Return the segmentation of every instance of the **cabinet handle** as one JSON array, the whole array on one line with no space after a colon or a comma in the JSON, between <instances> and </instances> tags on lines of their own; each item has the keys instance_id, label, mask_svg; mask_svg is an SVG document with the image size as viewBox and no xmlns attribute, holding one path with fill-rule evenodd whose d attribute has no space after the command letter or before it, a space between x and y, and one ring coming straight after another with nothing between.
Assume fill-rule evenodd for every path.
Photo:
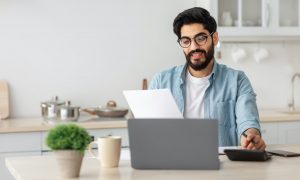
<instances>
[{"instance_id":1,"label":"cabinet handle","mask_svg":"<svg viewBox=\"0 0 300 180\"><path fill-rule=\"evenodd\" d=\"M265 11L266 9L265 17L265 21L267 28L270 24L271 13L270 4L269 3L266 3L266 6Z\"/></svg>"},{"instance_id":2,"label":"cabinet handle","mask_svg":"<svg viewBox=\"0 0 300 180\"><path fill-rule=\"evenodd\" d=\"M113 136L113 132L109 132L107 136Z\"/></svg>"}]
</instances>

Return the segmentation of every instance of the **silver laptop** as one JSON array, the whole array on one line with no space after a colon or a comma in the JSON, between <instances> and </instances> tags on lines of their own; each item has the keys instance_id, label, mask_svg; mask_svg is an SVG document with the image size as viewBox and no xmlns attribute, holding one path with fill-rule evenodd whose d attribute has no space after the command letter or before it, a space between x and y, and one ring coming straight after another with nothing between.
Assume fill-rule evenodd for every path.
<instances>
[{"instance_id":1,"label":"silver laptop","mask_svg":"<svg viewBox=\"0 0 300 180\"><path fill-rule=\"evenodd\" d=\"M218 124L217 120L211 119L132 119L128 120L129 141L131 156L131 164L134 169L169 169L210 170L219 169L220 163L218 156Z\"/></svg>"}]
</instances>

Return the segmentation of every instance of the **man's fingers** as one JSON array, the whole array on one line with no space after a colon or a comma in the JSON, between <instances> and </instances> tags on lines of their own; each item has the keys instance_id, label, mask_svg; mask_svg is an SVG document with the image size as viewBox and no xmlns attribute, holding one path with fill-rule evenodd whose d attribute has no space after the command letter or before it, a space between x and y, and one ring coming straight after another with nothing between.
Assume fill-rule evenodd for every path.
<instances>
[{"instance_id":1,"label":"man's fingers","mask_svg":"<svg viewBox=\"0 0 300 180\"><path fill-rule=\"evenodd\" d=\"M261 137L259 135L255 135L254 139L252 140L256 143L258 143L262 141Z\"/></svg>"},{"instance_id":2,"label":"man's fingers","mask_svg":"<svg viewBox=\"0 0 300 180\"><path fill-rule=\"evenodd\" d=\"M266 146L263 140L260 136L256 135L252 141L256 143L255 144L252 143L250 143L254 145L253 146L252 149L255 150L263 150L267 147Z\"/></svg>"},{"instance_id":3,"label":"man's fingers","mask_svg":"<svg viewBox=\"0 0 300 180\"><path fill-rule=\"evenodd\" d=\"M253 134L249 134L247 137L247 141L251 141L250 142L256 139L257 139L257 135ZM255 140L254 142L256 142ZM259 136L258 135L258 137L259 137Z\"/></svg>"},{"instance_id":4,"label":"man's fingers","mask_svg":"<svg viewBox=\"0 0 300 180\"><path fill-rule=\"evenodd\" d=\"M246 148L247 149L251 150L251 149L255 148L254 144L250 142Z\"/></svg>"},{"instance_id":5,"label":"man's fingers","mask_svg":"<svg viewBox=\"0 0 300 180\"><path fill-rule=\"evenodd\" d=\"M241 144L242 148L252 150L263 150L267 147L266 146L263 140L259 135L253 134L249 134L248 133L247 138L243 137L241 137Z\"/></svg>"},{"instance_id":6,"label":"man's fingers","mask_svg":"<svg viewBox=\"0 0 300 180\"><path fill-rule=\"evenodd\" d=\"M265 150L266 146L266 145L262 139L260 139L260 140L256 147L257 147L258 150Z\"/></svg>"},{"instance_id":7,"label":"man's fingers","mask_svg":"<svg viewBox=\"0 0 300 180\"><path fill-rule=\"evenodd\" d=\"M242 137L241 140L241 144L242 148L247 149L247 148L250 143L250 141L249 141L244 137Z\"/></svg>"},{"instance_id":8,"label":"man's fingers","mask_svg":"<svg viewBox=\"0 0 300 180\"><path fill-rule=\"evenodd\" d=\"M260 150L264 150L265 148L265 147L264 143L261 143L258 147L257 145L257 149Z\"/></svg>"}]
</instances>

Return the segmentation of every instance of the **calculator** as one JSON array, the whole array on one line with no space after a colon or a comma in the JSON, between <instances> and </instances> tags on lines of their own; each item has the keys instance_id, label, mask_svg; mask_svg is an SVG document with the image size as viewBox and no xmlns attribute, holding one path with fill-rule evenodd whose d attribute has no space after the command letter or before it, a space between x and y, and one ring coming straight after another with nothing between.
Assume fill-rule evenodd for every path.
<instances>
[{"instance_id":1,"label":"calculator","mask_svg":"<svg viewBox=\"0 0 300 180\"><path fill-rule=\"evenodd\" d=\"M271 159L272 156L273 155L265 151L261 150L256 150L238 149L225 149L224 152L230 160L235 161L266 161L270 159Z\"/></svg>"}]
</instances>

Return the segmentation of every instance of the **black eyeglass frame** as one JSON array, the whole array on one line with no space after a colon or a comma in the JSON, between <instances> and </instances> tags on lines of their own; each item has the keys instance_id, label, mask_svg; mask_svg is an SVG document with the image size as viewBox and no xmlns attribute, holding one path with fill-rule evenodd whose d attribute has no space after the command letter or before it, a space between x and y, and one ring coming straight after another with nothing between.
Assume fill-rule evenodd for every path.
<instances>
[{"instance_id":1,"label":"black eyeglass frame","mask_svg":"<svg viewBox=\"0 0 300 180\"><path fill-rule=\"evenodd\" d=\"M207 36L205 33L201 32L202 33L199 33L192 38L188 37L182 37L177 40L177 41L182 48L188 48L191 44L193 39L195 43L199 46L204 46L202 45L206 44L208 38L209 36L213 37L211 36L216 32L213 32L208 35ZM189 44L188 46L184 46L181 44L181 40L184 38L189 39ZM198 37L201 36L205 38L205 40L203 40L203 42L199 44L199 43L194 39ZM205 34L204 36L203 34L204 34Z\"/></svg>"}]
</instances>

